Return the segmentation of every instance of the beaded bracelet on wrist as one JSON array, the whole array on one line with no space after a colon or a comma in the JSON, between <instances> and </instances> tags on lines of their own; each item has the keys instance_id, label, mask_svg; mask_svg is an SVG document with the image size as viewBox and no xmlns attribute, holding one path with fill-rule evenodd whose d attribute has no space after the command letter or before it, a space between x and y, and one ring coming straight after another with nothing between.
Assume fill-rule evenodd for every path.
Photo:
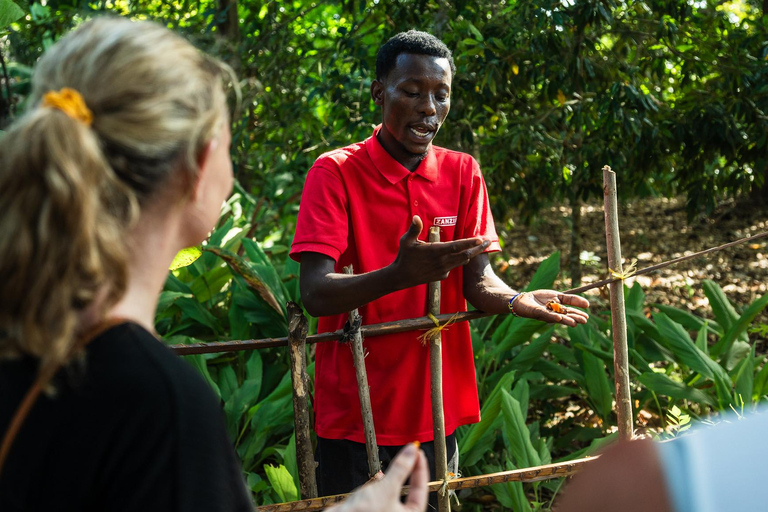
<instances>
[{"instance_id":1,"label":"beaded bracelet on wrist","mask_svg":"<svg viewBox=\"0 0 768 512\"><path fill-rule=\"evenodd\" d=\"M520 316L515 312L514 307L514 301L520 297L521 297L527 292L522 292L515 294L508 302L508 306L511 314L515 316Z\"/></svg>"}]
</instances>

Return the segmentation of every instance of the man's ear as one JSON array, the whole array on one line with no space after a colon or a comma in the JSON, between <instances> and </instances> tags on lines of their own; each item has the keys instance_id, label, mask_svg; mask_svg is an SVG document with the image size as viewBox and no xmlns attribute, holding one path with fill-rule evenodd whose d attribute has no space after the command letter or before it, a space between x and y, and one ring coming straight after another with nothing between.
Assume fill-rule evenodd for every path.
<instances>
[{"instance_id":1,"label":"man's ear","mask_svg":"<svg viewBox=\"0 0 768 512\"><path fill-rule=\"evenodd\" d=\"M379 106L383 105L384 89L384 84L376 78L371 84L371 96L375 104Z\"/></svg>"},{"instance_id":2,"label":"man's ear","mask_svg":"<svg viewBox=\"0 0 768 512\"><path fill-rule=\"evenodd\" d=\"M216 137L206 143L198 155L197 160L197 165L198 171L195 176L191 177L191 200L196 200L200 197L201 189L201 184L205 175L209 172L210 162L212 156L219 143L218 138Z\"/></svg>"}]
</instances>

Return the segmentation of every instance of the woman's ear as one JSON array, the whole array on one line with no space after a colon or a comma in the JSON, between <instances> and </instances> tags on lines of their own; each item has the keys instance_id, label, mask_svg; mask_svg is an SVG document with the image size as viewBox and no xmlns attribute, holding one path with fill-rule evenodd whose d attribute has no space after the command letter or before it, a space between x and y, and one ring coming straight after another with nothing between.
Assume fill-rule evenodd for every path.
<instances>
[{"instance_id":1,"label":"woman's ear","mask_svg":"<svg viewBox=\"0 0 768 512\"><path fill-rule=\"evenodd\" d=\"M210 163L217 147L219 143L218 137L215 137L208 142L207 142L197 157L197 163L198 171L196 175L189 177L192 181L191 186L191 198L193 201L199 199L201 192L201 185L204 181L204 175L208 173L210 169Z\"/></svg>"}]
</instances>

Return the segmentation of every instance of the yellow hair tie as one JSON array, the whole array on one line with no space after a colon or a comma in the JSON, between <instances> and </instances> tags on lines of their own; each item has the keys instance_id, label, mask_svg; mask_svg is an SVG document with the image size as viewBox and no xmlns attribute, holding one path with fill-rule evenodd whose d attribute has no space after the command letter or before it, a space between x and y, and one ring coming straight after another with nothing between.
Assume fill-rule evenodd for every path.
<instances>
[{"instance_id":1,"label":"yellow hair tie","mask_svg":"<svg viewBox=\"0 0 768 512\"><path fill-rule=\"evenodd\" d=\"M59 91L51 91L46 93L43 97L41 106L59 109L70 117L85 124L87 126L91 125L93 118L92 112L88 109L83 98L79 92L70 88L63 88Z\"/></svg>"}]
</instances>

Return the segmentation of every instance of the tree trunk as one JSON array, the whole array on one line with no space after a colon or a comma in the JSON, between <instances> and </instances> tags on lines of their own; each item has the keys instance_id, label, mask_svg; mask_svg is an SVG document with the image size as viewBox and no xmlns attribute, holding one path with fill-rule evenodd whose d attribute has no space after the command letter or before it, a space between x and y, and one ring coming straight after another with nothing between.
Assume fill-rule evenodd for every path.
<instances>
[{"instance_id":1,"label":"tree trunk","mask_svg":"<svg viewBox=\"0 0 768 512\"><path fill-rule=\"evenodd\" d=\"M239 20L237 0L218 0L219 10L217 27L222 37L228 41L235 47L239 41Z\"/></svg>"},{"instance_id":2,"label":"tree trunk","mask_svg":"<svg viewBox=\"0 0 768 512\"><path fill-rule=\"evenodd\" d=\"M576 288L580 286L582 278L582 270L580 261L580 257L582 249L581 238L581 203L578 197L571 197L570 201L572 226L571 227L571 240L569 260L569 268L571 279L571 287Z\"/></svg>"}]
</instances>

